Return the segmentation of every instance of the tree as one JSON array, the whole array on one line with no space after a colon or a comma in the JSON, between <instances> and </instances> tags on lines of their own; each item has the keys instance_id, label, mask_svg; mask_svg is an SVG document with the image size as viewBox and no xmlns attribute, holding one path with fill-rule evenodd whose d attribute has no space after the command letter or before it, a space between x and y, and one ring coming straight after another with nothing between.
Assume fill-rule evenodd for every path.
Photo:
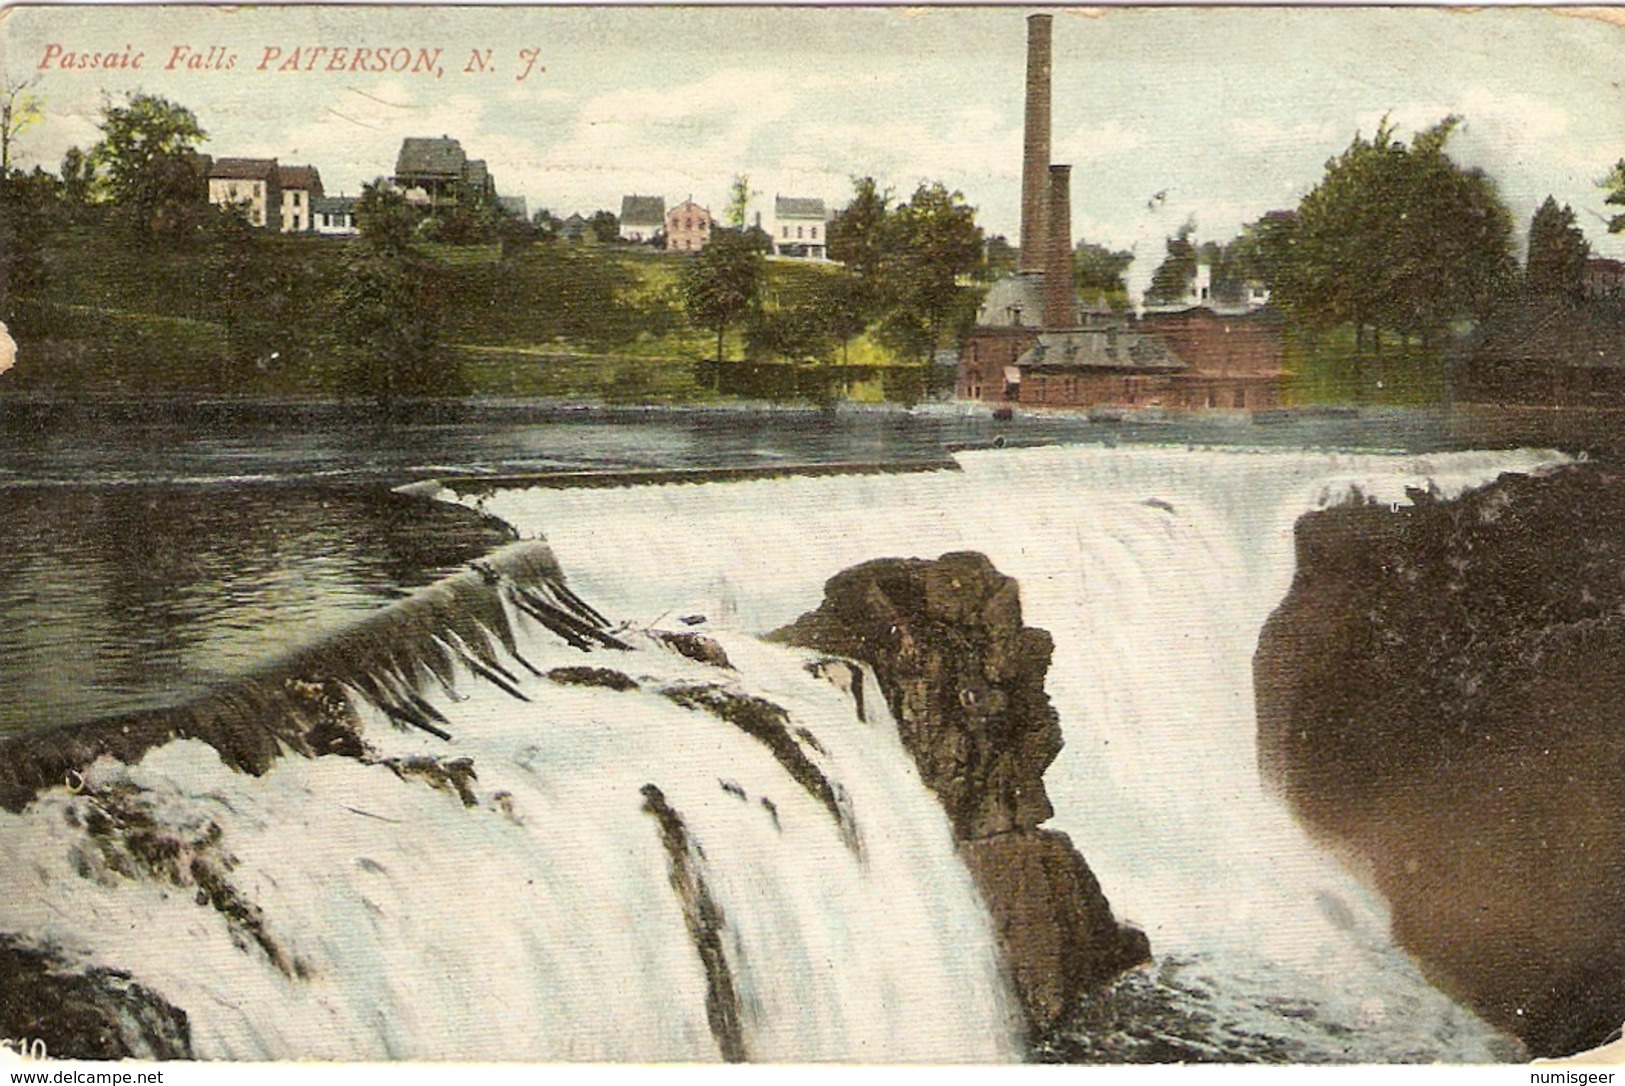
<instances>
[{"instance_id":1,"label":"tree","mask_svg":"<svg viewBox=\"0 0 1625 1086\"><path fill-rule=\"evenodd\" d=\"M537 210L532 217L532 222L536 228L538 237L545 240L552 240L557 238L563 226L563 220L556 216L549 209L543 208Z\"/></svg>"},{"instance_id":2,"label":"tree","mask_svg":"<svg viewBox=\"0 0 1625 1086\"><path fill-rule=\"evenodd\" d=\"M1245 280L1256 280L1272 291L1276 290L1289 272L1294 257L1295 233L1298 218L1296 210L1274 210L1267 213L1258 220L1243 226L1241 233L1232 245L1232 258Z\"/></svg>"},{"instance_id":3,"label":"tree","mask_svg":"<svg viewBox=\"0 0 1625 1086\"><path fill-rule=\"evenodd\" d=\"M975 211L958 191L950 191L940 182L921 183L907 202L892 207L892 193L867 176L853 179L854 198L832 218L828 233L830 257L844 264L852 277L842 301L844 325L879 320L879 337L899 352L923 361L951 328L974 314L974 293L960 287L959 280L984 270L986 245L982 229L975 223ZM843 344L857 332L837 333Z\"/></svg>"},{"instance_id":4,"label":"tree","mask_svg":"<svg viewBox=\"0 0 1625 1086\"><path fill-rule=\"evenodd\" d=\"M741 230L745 229L750 199L753 194L749 186L748 175L740 174L734 176L730 188L730 192L724 215L725 222L734 229Z\"/></svg>"},{"instance_id":5,"label":"tree","mask_svg":"<svg viewBox=\"0 0 1625 1086\"><path fill-rule=\"evenodd\" d=\"M42 100L31 91L41 78L37 73L27 78L15 81L0 75L0 177L10 172L11 165L11 149L14 138L43 119Z\"/></svg>"},{"instance_id":6,"label":"tree","mask_svg":"<svg viewBox=\"0 0 1625 1086\"><path fill-rule=\"evenodd\" d=\"M847 206L834 214L827 232L830 258L843 264L861 279L871 281L877 278L883 261L892 245L890 236L892 195L890 190L881 190L873 177L853 178L854 196Z\"/></svg>"},{"instance_id":7,"label":"tree","mask_svg":"<svg viewBox=\"0 0 1625 1086\"><path fill-rule=\"evenodd\" d=\"M782 308L755 307L746 328L746 344L751 356L788 358L800 361L822 359L832 351L838 339L835 324L836 311L824 304L824 299L814 297L805 303Z\"/></svg>"},{"instance_id":8,"label":"tree","mask_svg":"<svg viewBox=\"0 0 1625 1086\"><path fill-rule=\"evenodd\" d=\"M1480 170L1460 168L1444 151L1461 118L1449 116L1405 146L1385 119L1369 141L1357 135L1347 150L1328 162L1324 178L1301 202L1291 232L1288 262L1274 288L1278 299L1314 326L1355 325L1357 346L1369 327L1379 348L1381 330L1420 335L1424 343L1452 319L1485 314L1514 282L1513 221L1492 180Z\"/></svg>"},{"instance_id":9,"label":"tree","mask_svg":"<svg viewBox=\"0 0 1625 1086\"><path fill-rule=\"evenodd\" d=\"M1574 212L1566 205L1560 209L1553 196L1549 195L1533 215L1529 231L1525 276L1527 289L1533 293L1553 296L1578 297L1583 293L1586 263L1590 253L1590 246L1577 224Z\"/></svg>"},{"instance_id":10,"label":"tree","mask_svg":"<svg viewBox=\"0 0 1625 1086\"><path fill-rule=\"evenodd\" d=\"M818 300L828 314L830 329L841 348L843 361L849 361L849 346L852 339L864 332L870 322L864 287L849 270L826 278Z\"/></svg>"},{"instance_id":11,"label":"tree","mask_svg":"<svg viewBox=\"0 0 1625 1086\"><path fill-rule=\"evenodd\" d=\"M1080 291L1120 295L1127 290L1123 275L1133 263L1134 255L1128 251L1113 251L1102 245L1080 241L1074 249L1073 258L1075 282Z\"/></svg>"},{"instance_id":12,"label":"tree","mask_svg":"<svg viewBox=\"0 0 1625 1086\"><path fill-rule=\"evenodd\" d=\"M1190 239L1195 229L1194 221L1186 221L1174 236L1166 239L1166 256L1154 273L1145 295L1145 302L1154 305L1177 303L1187 296L1197 271L1197 251Z\"/></svg>"},{"instance_id":13,"label":"tree","mask_svg":"<svg viewBox=\"0 0 1625 1086\"><path fill-rule=\"evenodd\" d=\"M91 201L97 181L95 161L93 157L74 145L63 156L60 168L63 198L72 205L83 206Z\"/></svg>"},{"instance_id":14,"label":"tree","mask_svg":"<svg viewBox=\"0 0 1625 1086\"><path fill-rule=\"evenodd\" d=\"M1600 185L1610 190L1604 202L1612 206L1625 206L1625 159L1620 159ZM1625 232L1625 213L1614 215L1609 219L1608 228L1610 233Z\"/></svg>"},{"instance_id":15,"label":"tree","mask_svg":"<svg viewBox=\"0 0 1625 1086\"><path fill-rule=\"evenodd\" d=\"M1006 277L1015 271L1018 260L1018 250L1002 235L992 235L986 238L982 265L977 272L977 277L980 281L991 283Z\"/></svg>"},{"instance_id":16,"label":"tree","mask_svg":"<svg viewBox=\"0 0 1625 1086\"><path fill-rule=\"evenodd\" d=\"M37 166L30 174L17 169L0 176L0 320L16 321L16 299L20 294L38 298L47 293L49 265L42 255L51 226L50 208L58 202L58 180Z\"/></svg>"},{"instance_id":17,"label":"tree","mask_svg":"<svg viewBox=\"0 0 1625 1086\"><path fill-rule=\"evenodd\" d=\"M161 97L137 92L128 94L124 106L103 103L100 141L91 154L100 169L105 170L107 190L114 204L139 236L148 237L161 233L180 234L197 222L204 199L204 177L195 147L206 137L195 116L188 110Z\"/></svg>"},{"instance_id":18,"label":"tree","mask_svg":"<svg viewBox=\"0 0 1625 1086\"><path fill-rule=\"evenodd\" d=\"M975 211L958 191L949 191L941 182L921 183L907 203L896 206L889 227L878 232L884 248L880 265L881 296L887 311L881 329L883 337L917 361L927 361L950 327L967 319L974 310L974 294L959 289L958 278L970 275L980 263L984 242L982 229L975 224Z\"/></svg>"},{"instance_id":19,"label":"tree","mask_svg":"<svg viewBox=\"0 0 1625 1086\"><path fill-rule=\"evenodd\" d=\"M414 240L419 220L417 215L401 193L393 189L383 177L364 185L361 196L357 199L354 211L357 230L376 250L397 253L408 253Z\"/></svg>"},{"instance_id":20,"label":"tree","mask_svg":"<svg viewBox=\"0 0 1625 1086\"><path fill-rule=\"evenodd\" d=\"M614 213L602 209L597 211L589 218L587 227L594 241L604 244L614 243L619 238L619 219Z\"/></svg>"},{"instance_id":21,"label":"tree","mask_svg":"<svg viewBox=\"0 0 1625 1086\"><path fill-rule=\"evenodd\" d=\"M758 302L765 273L764 256L741 231L735 228L714 229L708 244L684 265L682 286L685 311L697 326L717 330L716 360L722 362L724 339L727 328L742 317Z\"/></svg>"},{"instance_id":22,"label":"tree","mask_svg":"<svg viewBox=\"0 0 1625 1086\"><path fill-rule=\"evenodd\" d=\"M387 408L402 396L454 395L467 391L460 369L441 360L438 348L438 320L432 290L438 268L418 254L412 244L416 226L415 215L400 193L388 188L381 179L365 186L355 208L360 237L347 254L344 277L334 304L354 356L347 373L347 391L371 397Z\"/></svg>"}]
</instances>

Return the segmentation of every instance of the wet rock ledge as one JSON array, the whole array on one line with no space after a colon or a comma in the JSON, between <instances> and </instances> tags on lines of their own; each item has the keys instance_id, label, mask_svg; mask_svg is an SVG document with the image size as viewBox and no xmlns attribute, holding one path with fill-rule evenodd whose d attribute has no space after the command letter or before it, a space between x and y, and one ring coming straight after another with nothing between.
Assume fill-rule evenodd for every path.
<instances>
[{"instance_id":1,"label":"wet rock ledge","mask_svg":"<svg viewBox=\"0 0 1625 1086\"><path fill-rule=\"evenodd\" d=\"M1043 686L1054 646L1047 631L1023 625L1017 584L978 553L953 553L935 560L879 559L847 570L828 580L822 605L768 638L862 661L873 669L907 748L925 782L942 803L971 874L988 906L1011 978L1035 1035L1065 1020L1085 994L1150 956L1145 934L1116 920L1095 876L1064 833L1040 827L1053 813L1041 776L1062 748L1061 729Z\"/></svg>"},{"instance_id":2,"label":"wet rock ledge","mask_svg":"<svg viewBox=\"0 0 1625 1086\"><path fill-rule=\"evenodd\" d=\"M1625 471L1592 461L1533 476L1509 476L1451 502L1416 494L1415 506L1355 505L1311 514L1297 522L1297 573L1290 592L1263 629L1255 661L1260 759L1265 776L1311 830L1349 854L1392 904L1393 934L1438 984L1544 1057L1566 1054L1604 1042L1625 1017Z\"/></svg>"}]
</instances>

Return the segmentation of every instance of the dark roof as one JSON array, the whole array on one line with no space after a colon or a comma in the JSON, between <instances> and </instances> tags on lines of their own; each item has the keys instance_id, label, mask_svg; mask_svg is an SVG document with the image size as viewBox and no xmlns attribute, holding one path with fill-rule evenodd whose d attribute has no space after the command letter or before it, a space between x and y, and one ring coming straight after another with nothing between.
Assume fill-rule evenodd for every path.
<instances>
[{"instance_id":1,"label":"dark roof","mask_svg":"<svg viewBox=\"0 0 1625 1086\"><path fill-rule=\"evenodd\" d=\"M1485 323L1471 361L1480 364L1506 364L1527 363L1578 368L1625 368L1625 304L1601 299L1581 304L1551 303L1533 299L1493 317Z\"/></svg>"},{"instance_id":2,"label":"dark roof","mask_svg":"<svg viewBox=\"0 0 1625 1086\"><path fill-rule=\"evenodd\" d=\"M665 201L663 196L650 196L628 195L623 196L620 221L623 226L630 224L663 226L665 217Z\"/></svg>"},{"instance_id":3,"label":"dark roof","mask_svg":"<svg viewBox=\"0 0 1625 1086\"><path fill-rule=\"evenodd\" d=\"M527 201L524 196L496 196L497 208L505 213L522 219L527 217Z\"/></svg>"},{"instance_id":4,"label":"dark roof","mask_svg":"<svg viewBox=\"0 0 1625 1086\"><path fill-rule=\"evenodd\" d=\"M1188 363L1180 359L1158 338L1123 327L1102 327L1040 333L1037 344L1017 360L1018 367L1043 371L1061 371L1071 369L1100 369L1131 373L1172 373L1187 369Z\"/></svg>"},{"instance_id":5,"label":"dark roof","mask_svg":"<svg viewBox=\"0 0 1625 1086\"><path fill-rule=\"evenodd\" d=\"M977 327L1016 327L1035 328L1043 326L1043 272L1018 272L999 279L990 286L978 311L976 323Z\"/></svg>"},{"instance_id":6,"label":"dark roof","mask_svg":"<svg viewBox=\"0 0 1625 1086\"><path fill-rule=\"evenodd\" d=\"M823 220L826 216L825 202L819 198L783 197L775 195L775 217L780 218L798 218Z\"/></svg>"},{"instance_id":7,"label":"dark roof","mask_svg":"<svg viewBox=\"0 0 1625 1086\"><path fill-rule=\"evenodd\" d=\"M1283 319L1279 310L1270 305L1256 306L1243 303L1233 305L1211 304L1196 304L1172 306L1146 306L1140 319L1143 324L1150 326L1165 323L1176 323L1196 319L1202 319L1230 324L1240 321L1258 324L1281 324Z\"/></svg>"},{"instance_id":8,"label":"dark roof","mask_svg":"<svg viewBox=\"0 0 1625 1086\"><path fill-rule=\"evenodd\" d=\"M289 189L300 189L318 194L322 193L322 184L318 170L312 166L279 166L278 171L280 188Z\"/></svg>"},{"instance_id":9,"label":"dark roof","mask_svg":"<svg viewBox=\"0 0 1625 1086\"><path fill-rule=\"evenodd\" d=\"M474 189L485 189L493 187L488 165L485 160L473 159L467 161L463 169L463 181Z\"/></svg>"},{"instance_id":10,"label":"dark roof","mask_svg":"<svg viewBox=\"0 0 1625 1086\"><path fill-rule=\"evenodd\" d=\"M312 198L311 206L313 213L340 214L353 214L358 198L347 196L337 196Z\"/></svg>"},{"instance_id":11,"label":"dark roof","mask_svg":"<svg viewBox=\"0 0 1625 1086\"><path fill-rule=\"evenodd\" d=\"M276 159L222 158L215 161L209 173L210 179L268 180L275 180L279 171Z\"/></svg>"},{"instance_id":12,"label":"dark roof","mask_svg":"<svg viewBox=\"0 0 1625 1086\"><path fill-rule=\"evenodd\" d=\"M452 181L462 180L467 157L458 140L449 137L431 138L410 137L404 139L397 157L395 173L396 177L431 178Z\"/></svg>"}]
</instances>

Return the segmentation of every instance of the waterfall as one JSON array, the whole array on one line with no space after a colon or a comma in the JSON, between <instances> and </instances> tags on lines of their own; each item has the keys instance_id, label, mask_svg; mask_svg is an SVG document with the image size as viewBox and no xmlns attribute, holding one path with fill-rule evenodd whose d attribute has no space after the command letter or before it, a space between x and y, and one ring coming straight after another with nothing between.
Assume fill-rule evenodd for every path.
<instances>
[{"instance_id":1,"label":"waterfall","mask_svg":"<svg viewBox=\"0 0 1625 1086\"><path fill-rule=\"evenodd\" d=\"M1449 496L1505 473L1535 470L1558 456L1534 451L1418 455L1217 449L1057 447L959 454L959 470L897 477L803 478L597 490L510 489L462 498L532 534L545 535L576 583L618 616L643 623L677 615L717 628L764 632L815 606L825 578L857 562L882 556L933 557L950 550L980 550L1021 585L1026 622L1051 630L1057 646L1047 688L1060 714L1067 746L1046 777L1059 827L1080 846L1120 915L1145 928L1158 952L1186 962L1237 1029L1272 1032L1306 1052L1348 1059L1488 1059L1505 1050L1489 1029L1426 984L1412 962L1388 942L1386 908L1303 833L1261 786L1256 767L1251 661L1261 626L1293 578L1293 522L1305 511L1351 499L1406 503L1408 487Z\"/></svg>"},{"instance_id":2,"label":"waterfall","mask_svg":"<svg viewBox=\"0 0 1625 1086\"><path fill-rule=\"evenodd\" d=\"M810 671L808 655L722 632L708 661L675 651L670 638L606 626L525 546L491 561L184 713L112 728L126 739L151 725L149 749L51 775L85 743L122 741L95 730L20 737L3 753L39 779L0 821L0 952L23 944L67 972L122 979L185 1013L191 1054L201 1058L670 1061L713 1060L924 1062L1018 1060L1018 1031L986 912L955 853L946 819L915 773L876 688L857 714L851 694Z\"/></svg>"}]
</instances>

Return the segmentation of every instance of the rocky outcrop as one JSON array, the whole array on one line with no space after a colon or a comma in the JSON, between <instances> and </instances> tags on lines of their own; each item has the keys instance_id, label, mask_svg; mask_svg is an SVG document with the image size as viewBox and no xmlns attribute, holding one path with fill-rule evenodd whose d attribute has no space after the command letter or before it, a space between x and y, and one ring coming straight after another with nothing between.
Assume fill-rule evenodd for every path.
<instances>
[{"instance_id":1,"label":"rocky outcrop","mask_svg":"<svg viewBox=\"0 0 1625 1086\"><path fill-rule=\"evenodd\" d=\"M137 1059L193 1059L187 1015L153 992L134 982L127 973L74 963L48 949L27 945L12 936L0 934L0 1036L42 1046L46 1055L56 1059L94 1060Z\"/></svg>"},{"instance_id":2,"label":"rocky outcrop","mask_svg":"<svg viewBox=\"0 0 1625 1086\"><path fill-rule=\"evenodd\" d=\"M1039 828L1053 813L1041 777L1063 745L1058 719L1043 688L1053 649L1049 634L1022 623L1018 584L977 553L954 553L935 560L880 559L847 570L828 580L822 605L769 638L863 661L871 667L924 782L941 800L971 874L989 908L1014 986L1034 1030L1041 1033L1064 1019L1082 995L1149 956L1145 934L1117 922L1096 880L1065 834Z\"/></svg>"},{"instance_id":3,"label":"rocky outcrop","mask_svg":"<svg viewBox=\"0 0 1625 1086\"><path fill-rule=\"evenodd\" d=\"M1542 1056L1565 1054L1603 1042L1625 1017L1625 562L1625 473L1591 462L1533 477L1509 476L1449 503L1417 494L1414 506L1367 505L1326 510L1298 521L1296 581L1262 633L1255 663L1261 765L1309 828L1351 853L1391 903L1395 939L1416 956L1432 979Z\"/></svg>"}]
</instances>

